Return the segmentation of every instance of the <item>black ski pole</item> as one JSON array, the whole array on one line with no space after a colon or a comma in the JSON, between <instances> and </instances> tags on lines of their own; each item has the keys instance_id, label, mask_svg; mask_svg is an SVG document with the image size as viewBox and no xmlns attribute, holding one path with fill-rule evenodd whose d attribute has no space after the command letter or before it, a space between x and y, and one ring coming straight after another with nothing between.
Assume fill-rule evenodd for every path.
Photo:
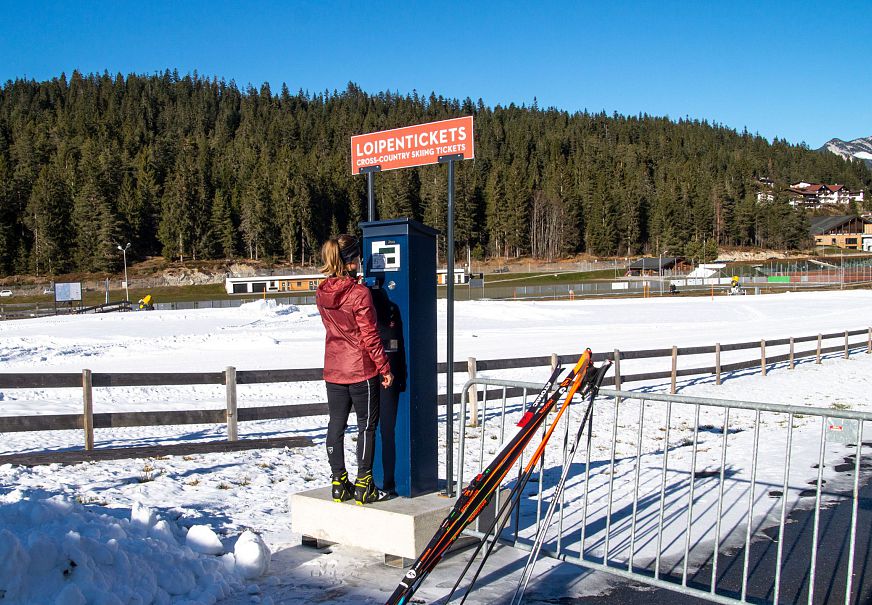
<instances>
[{"instance_id":1,"label":"black ski pole","mask_svg":"<svg viewBox=\"0 0 872 605\"><path fill-rule=\"evenodd\" d=\"M531 460L528 464L528 469L520 476L518 481L511 491L509 496L492 522L452 589L446 602L450 601L459 584L465 576L487 539L498 523L500 527L494 534L482 559L461 600L461 605L465 602L476 582L500 535L504 529L513 509L519 511L520 496L533 473L536 465L540 460ZM590 374L585 377L584 386L589 388ZM586 397L589 391L582 393L582 397ZM543 449L538 459L544 457Z\"/></svg>"}]
</instances>

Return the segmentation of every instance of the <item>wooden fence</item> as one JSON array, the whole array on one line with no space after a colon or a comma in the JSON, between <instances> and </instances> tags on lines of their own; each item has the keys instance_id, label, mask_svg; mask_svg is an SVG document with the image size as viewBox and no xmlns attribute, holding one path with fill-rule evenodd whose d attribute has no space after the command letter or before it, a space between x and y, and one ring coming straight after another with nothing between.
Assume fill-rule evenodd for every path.
<instances>
[{"instance_id":1,"label":"wooden fence","mask_svg":"<svg viewBox=\"0 0 872 605\"><path fill-rule=\"evenodd\" d=\"M224 372L188 373L92 373L88 368L79 373L0 373L0 389L37 388L81 388L83 392L83 413L0 417L0 433L52 430L83 429L85 450L94 449L94 428L156 426L196 424L227 424L228 442L238 440L237 423L243 421L295 418L327 414L327 404L322 402L260 407L237 407L237 385L318 381L322 379L322 368L270 370L238 370L229 366ZM872 327L865 329L774 340L695 347L675 347L660 349L598 353L593 356L594 362L609 359L614 360L614 373L602 384L619 388L631 382L671 379L671 391L675 394L678 377L713 374L718 385L723 373L757 367L765 377L768 366L786 361L792 370L797 359L814 357L819 364L823 355L840 352L847 358L852 350L863 348L866 353L872 353ZM172 385L226 385L226 409L98 413L93 412L93 389L106 387L167 386ZM580 354L509 359L481 360L472 359L454 363L454 373L469 372L470 378L479 372L548 366L558 364L574 364ZM670 370L625 375L621 374L621 362L664 357L671 359ZM761 355L750 360L721 365L721 352L757 349ZM713 354L714 366L680 368L680 357ZM481 397L496 399L504 396L504 391L492 391L471 394L471 418L477 418L475 406ZM767 357L766 348L789 345L789 353ZM512 397L523 395L522 389L505 389L505 396ZM797 352L796 344L815 342L814 348ZM448 364L439 363L436 372L445 373ZM439 394L438 405L446 405L446 394ZM839 340L837 345L823 346L824 341ZM864 340L851 343L850 338L861 335ZM461 394L454 393L454 403L459 403Z\"/></svg>"}]
</instances>

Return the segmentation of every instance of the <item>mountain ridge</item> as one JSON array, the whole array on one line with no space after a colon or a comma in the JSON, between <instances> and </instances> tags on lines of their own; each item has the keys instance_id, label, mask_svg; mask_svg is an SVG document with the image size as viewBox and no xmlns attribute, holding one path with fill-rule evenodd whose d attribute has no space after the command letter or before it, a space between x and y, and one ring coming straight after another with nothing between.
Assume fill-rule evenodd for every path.
<instances>
[{"instance_id":1,"label":"mountain ridge","mask_svg":"<svg viewBox=\"0 0 872 605\"><path fill-rule=\"evenodd\" d=\"M835 137L819 149L829 151L846 159L850 158L863 160L867 166L872 167L872 136L852 140L847 142Z\"/></svg>"}]
</instances>

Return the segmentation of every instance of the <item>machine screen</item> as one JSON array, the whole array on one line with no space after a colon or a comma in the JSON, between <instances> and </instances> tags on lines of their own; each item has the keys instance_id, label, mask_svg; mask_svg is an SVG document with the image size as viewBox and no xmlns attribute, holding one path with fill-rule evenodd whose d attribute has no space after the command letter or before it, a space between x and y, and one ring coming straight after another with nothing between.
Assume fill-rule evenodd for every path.
<instances>
[{"instance_id":1,"label":"machine screen","mask_svg":"<svg viewBox=\"0 0 872 605\"><path fill-rule=\"evenodd\" d=\"M400 268L400 245L395 243L386 241L376 241L371 244L372 255L371 256L371 270L376 271L398 271Z\"/></svg>"}]
</instances>

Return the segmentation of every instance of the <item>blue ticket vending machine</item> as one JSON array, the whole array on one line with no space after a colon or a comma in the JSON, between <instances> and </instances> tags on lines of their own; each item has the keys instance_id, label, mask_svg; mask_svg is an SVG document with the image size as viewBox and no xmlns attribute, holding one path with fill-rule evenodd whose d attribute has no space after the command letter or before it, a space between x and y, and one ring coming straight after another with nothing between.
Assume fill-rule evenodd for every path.
<instances>
[{"instance_id":1,"label":"blue ticket vending machine","mask_svg":"<svg viewBox=\"0 0 872 605\"><path fill-rule=\"evenodd\" d=\"M379 486L405 497L412 497L436 491L438 467L436 346L436 295L435 230L411 219L402 218L360 223L363 234L363 264L366 282L370 287L378 316L379 330L395 376L394 386L381 390L380 418L376 440L374 478Z\"/></svg>"}]
</instances>

